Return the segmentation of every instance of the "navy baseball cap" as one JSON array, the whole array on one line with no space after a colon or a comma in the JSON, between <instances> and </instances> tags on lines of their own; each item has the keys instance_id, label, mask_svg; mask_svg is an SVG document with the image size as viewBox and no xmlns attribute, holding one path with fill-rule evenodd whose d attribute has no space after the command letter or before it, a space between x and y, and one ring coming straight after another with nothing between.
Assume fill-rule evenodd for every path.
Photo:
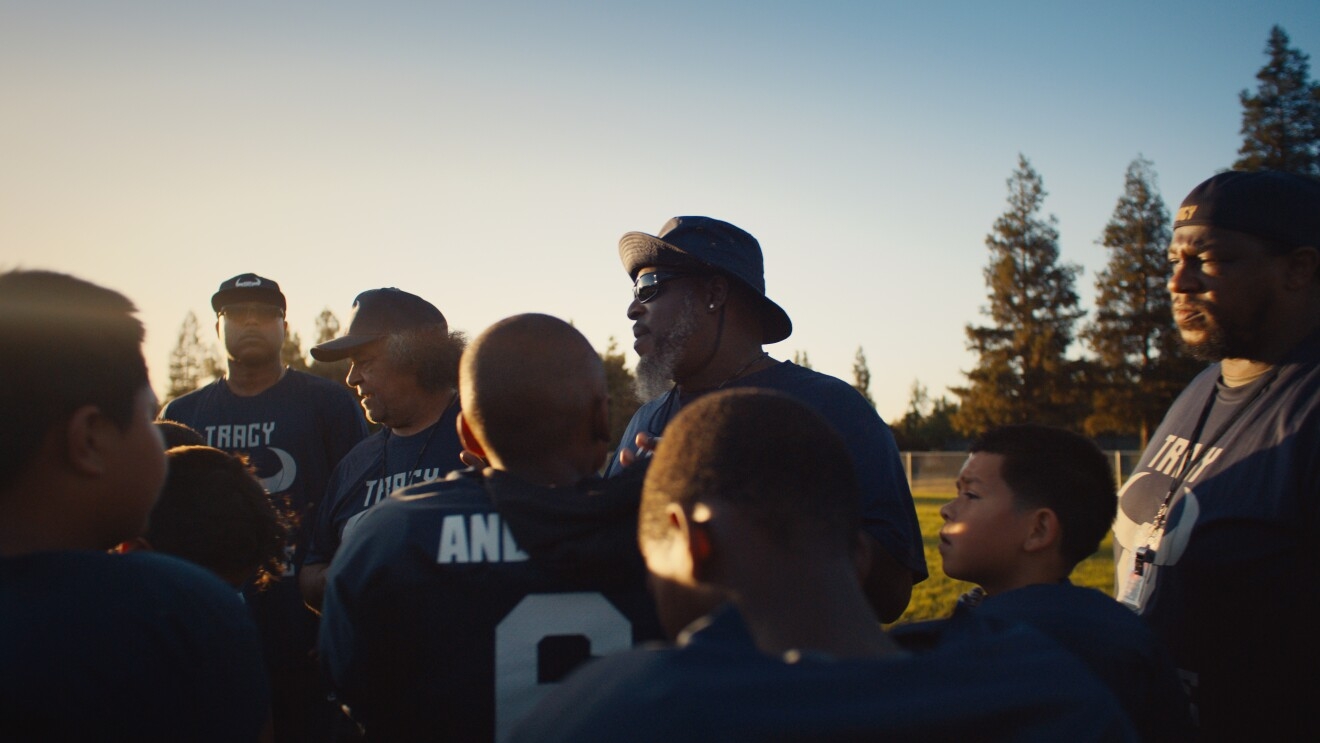
<instances>
[{"instance_id":1,"label":"navy baseball cap","mask_svg":"<svg viewBox=\"0 0 1320 743\"><path fill-rule=\"evenodd\" d=\"M753 291L758 298L762 324L762 344L781 342L792 333L792 323L786 312L766 296L762 250L758 241L747 232L729 223L704 216L681 216L670 219L655 236L640 232L628 232L620 239L618 250L625 269L634 281L641 268L661 266L712 269L729 276Z\"/></svg>"},{"instance_id":2,"label":"navy baseball cap","mask_svg":"<svg viewBox=\"0 0 1320 743\"><path fill-rule=\"evenodd\" d=\"M448 333L447 321L441 312L429 302L413 294L392 287L363 291L354 300L353 314L347 334L310 348L310 353L317 361L332 362L347 358L363 346L392 334L428 326L436 326L441 332Z\"/></svg>"},{"instance_id":3,"label":"navy baseball cap","mask_svg":"<svg viewBox=\"0 0 1320 743\"><path fill-rule=\"evenodd\" d=\"M234 277L222 283L216 293L212 296L211 305L217 314L225 305L243 303L259 303L277 306L282 310L287 310L286 300L277 283L253 273L246 273Z\"/></svg>"},{"instance_id":4,"label":"navy baseball cap","mask_svg":"<svg viewBox=\"0 0 1320 743\"><path fill-rule=\"evenodd\" d=\"M1289 248L1304 246L1320 247L1320 182L1304 176L1280 171L1227 171L1211 177L1195 187L1183 201L1177 212L1174 226L1203 225L1245 233L1277 242Z\"/></svg>"}]
</instances>

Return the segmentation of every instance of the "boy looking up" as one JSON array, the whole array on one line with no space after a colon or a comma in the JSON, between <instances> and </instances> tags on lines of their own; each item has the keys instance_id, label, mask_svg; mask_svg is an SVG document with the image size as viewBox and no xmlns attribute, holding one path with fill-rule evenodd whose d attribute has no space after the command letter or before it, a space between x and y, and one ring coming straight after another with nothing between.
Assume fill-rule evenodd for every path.
<instances>
[{"instance_id":1,"label":"boy looking up","mask_svg":"<svg viewBox=\"0 0 1320 743\"><path fill-rule=\"evenodd\" d=\"M1072 585L1068 578L1078 563L1095 552L1113 522L1117 506L1114 475L1104 454L1090 440L1066 430L1024 423L996 428L974 440L957 482L957 496L941 508L940 550L946 575L978 585L961 597L950 620L896 627L894 635L916 649L940 632L956 633L972 613L984 619L1026 622L1048 635L1086 662L1123 704L1143 740L1184 740L1189 722L1186 702L1168 652L1136 615L1100 591Z\"/></svg>"}]
</instances>

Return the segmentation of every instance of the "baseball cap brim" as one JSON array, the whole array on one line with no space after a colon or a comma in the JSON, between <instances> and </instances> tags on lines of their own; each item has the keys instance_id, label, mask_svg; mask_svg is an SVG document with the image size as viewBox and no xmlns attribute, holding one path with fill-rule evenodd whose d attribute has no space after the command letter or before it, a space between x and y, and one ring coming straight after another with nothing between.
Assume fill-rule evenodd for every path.
<instances>
[{"instance_id":1,"label":"baseball cap brim","mask_svg":"<svg viewBox=\"0 0 1320 743\"><path fill-rule=\"evenodd\" d=\"M351 333L315 346L310 349L310 354L315 360L323 362L333 362L348 358L358 349L387 336L374 334L356 334Z\"/></svg>"}]
</instances>

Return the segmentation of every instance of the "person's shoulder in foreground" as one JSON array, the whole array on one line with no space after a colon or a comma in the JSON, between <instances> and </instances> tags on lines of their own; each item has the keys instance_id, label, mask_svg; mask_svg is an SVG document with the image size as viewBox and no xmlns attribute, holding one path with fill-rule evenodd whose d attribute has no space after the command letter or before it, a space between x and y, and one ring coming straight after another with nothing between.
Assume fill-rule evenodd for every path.
<instances>
[{"instance_id":1,"label":"person's shoulder in foreground","mask_svg":"<svg viewBox=\"0 0 1320 743\"><path fill-rule=\"evenodd\" d=\"M236 591L202 568L173 557L147 552L118 555L87 551L55 551L0 559L0 624L6 628L0 640L0 714L8 740L54 740L234 741L255 740L269 716L269 688L255 625Z\"/></svg>"},{"instance_id":2,"label":"person's shoulder in foreground","mask_svg":"<svg viewBox=\"0 0 1320 743\"><path fill-rule=\"evenodd\" d=\"M836 658L808 653L778 658L758 651L739 612L729 607L690 629L675 648L647 648L594 660L557 687L515 731L514 743L596 740L663 741L830 741L882 740L905 741L1133 741L1138 739L1117 701L1077 658L1029 625L973 619L963 637L944 639L923 653L874 658Z\"/></svg>"},{"instance_id":3,"label":"person's shoulder in foreground","mask_svg":"<svg viewBox=\"0 0 1320 743\"><path fill-rule=\"evenodd\" d=\"M628 739L645 740L829 740L884 739L1130 740L1130 724L1110 693L1083 665L1042 634L1022 625L990 626L947 641L925 654L907 653L886 634L862 589L869 542L858 535L860 512L856 479L845 443L821 415L786 394L747 389L714 392L690 404L671 422L645 476L637 533L663 624L679 646L603 658L582 669L521 724L518 740Z\"/></svg>"},{"instance_id":4,"label":"person's shoulder in foreground","mask_svg":"<svg viewBox=\"0 0 1320 743\"><path fill-rule=\"evenodd\" d=\"M141 351L143 328L125 296L68 275L42 271L10 271L0 279L0 417L9 423L0 429L0 607L0 734L21 740L255 740L269 716L269 699L255 627L234 591L201 568L161 555L109 555L106 551L143 533L165 477L165 450L154 420L156 404Z\"/></svg>"}]
</instances>

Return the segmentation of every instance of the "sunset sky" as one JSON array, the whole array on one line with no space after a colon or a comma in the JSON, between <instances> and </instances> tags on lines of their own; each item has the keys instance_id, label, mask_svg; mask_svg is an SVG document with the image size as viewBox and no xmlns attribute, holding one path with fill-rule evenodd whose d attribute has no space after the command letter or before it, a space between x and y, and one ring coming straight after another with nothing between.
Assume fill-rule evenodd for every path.
<instances>
[{"instance_id":1,"label":"sunset sky","mask_svg":"<svg viewBox=\"0 0 1320 743\"><path fill-rule=\"evenodd\" d=\"M600 350L614 337L632 356L629 282L617 259L617 239L628 230L656 232L670 216L698 213L731 221L759 237L766 255L768 294L793 317L795 333L767 350L780 359L805 350L815 368L850 380L855 350L865 348L879 411L887 420L900 417L915 379L939 396L976 363L965 347L964 325L984 322L986 235L1006 204L1006 181L1023 153L1045 180L1046 212L1057 215L1062 258L1084 266L1077 288L1087 309L1107 253L1096 244L1122 190L1124 170L1138 154L1152 160L1166 204L1173 208L1197 182L1232 164L1241 141L1239 92L1254 88L1270 26L1280 24L1303 53L1320 55L1320 2L921 2L386 2L0 2L0 267L60 269L125 292L141 307L154 383L163 393L169 355L186 312L193 311L210 332L209 298L222 280L249 270L279 281L288 298L290 326L310 345L316 315L327 306L345 321L358 291L392 285L431 299L456 328L474 335L503 316L535 310L573 321Z\"/></svg>"}]
</instances>

